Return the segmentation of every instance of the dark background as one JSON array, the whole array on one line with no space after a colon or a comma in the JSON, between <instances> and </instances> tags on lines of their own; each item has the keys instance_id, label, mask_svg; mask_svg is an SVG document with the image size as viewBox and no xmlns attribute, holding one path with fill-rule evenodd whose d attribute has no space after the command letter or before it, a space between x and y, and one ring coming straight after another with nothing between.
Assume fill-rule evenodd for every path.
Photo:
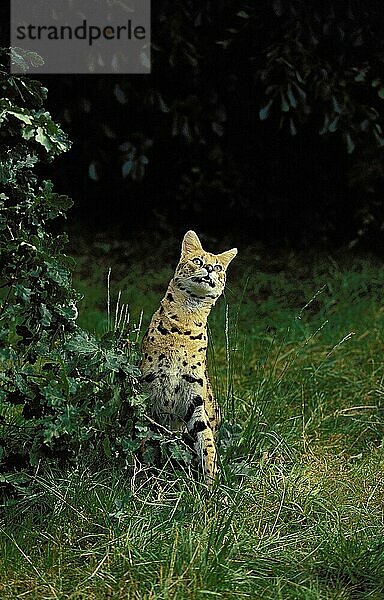
<instances>
[{"instance_id":1,"label":"dark background","mask_svg":"<svg viewBox=\"0 0 384 600\"><path fill-rule=\"evenodd\" d=\"M61 124L73 142L72 150L47 167L46 174L55 181L57 190L74 198L75 206L70 213L70 224L91 231L109 230L126 239L146 230L166 236L171 232L179 235L189 228L211 234L260 241L282 246L332 246L347 245L382 250L383 201L384 15L381 2L288 0L249 2L182 0L157 0L152 3L152 75L56 76L39 77L49 89L47 108Z\"/></svg>"}]
</instances>

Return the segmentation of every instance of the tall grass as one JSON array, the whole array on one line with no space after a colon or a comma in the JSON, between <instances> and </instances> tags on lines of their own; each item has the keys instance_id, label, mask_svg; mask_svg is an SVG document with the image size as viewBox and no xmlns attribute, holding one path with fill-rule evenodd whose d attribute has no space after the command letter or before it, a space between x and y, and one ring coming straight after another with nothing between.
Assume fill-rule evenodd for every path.
<instances>
[{"instance_id":1,"label":"tall grass","mask_svg":"<svg viewBox=\"0 0 384 600\"><path fill-rule=\"evenodd\" d=\"M138 465L133 473L120 472L108 464L90 468L86 458L68 473L34 473L28 496L9 503L3 509L1 529L0 598L136 599L239 598L303 600L331 600L380 599L384 597L383 489L383 314L381 299L384 270L369 259L338 262L327 257L311 262L291 257L276 274L276 265L283 257L254 273L251 253L231 274L226 299L214 309L210 323L212 343L210 350L211 377L226 417L221 433L221 481L210 496L204 485L166 465L156 472ZM139 266L118 284L122 291L119 307L128 302L137 312L132 319L138 324L142 308L145 327L166 286L171 269L141 271ZM81 269L92 268L91 277L80 282L88 308L82 318L90 328L98 329L105 311L105 261L101 255L98 266L103 275L97 281L97 261L81 260ZM111 279L111 297L117 296L117 287ZM118 324L119 315L109 315Z\"/></svg>"}]
</instances>

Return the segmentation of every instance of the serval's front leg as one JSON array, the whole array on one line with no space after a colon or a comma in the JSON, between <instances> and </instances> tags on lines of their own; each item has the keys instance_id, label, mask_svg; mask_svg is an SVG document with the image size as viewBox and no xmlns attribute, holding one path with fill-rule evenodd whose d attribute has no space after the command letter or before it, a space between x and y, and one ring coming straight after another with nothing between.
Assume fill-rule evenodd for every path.
<instances>
[{"instance_id":1,"label":"serval's front leg","mask_svg":"<svg viewBox=\"0 0 384 600\"><path fill-rule=\"evenodd\" d=\"M212 426L209 415L206 410L204 400L200 394L196 394L192 398L190 403L188 412L185 419L188 431L193 441L193 446L204 473L207 485L211 487L216 477L218 469L217 462L217 454Z\"/></svg>"}]
</instances>

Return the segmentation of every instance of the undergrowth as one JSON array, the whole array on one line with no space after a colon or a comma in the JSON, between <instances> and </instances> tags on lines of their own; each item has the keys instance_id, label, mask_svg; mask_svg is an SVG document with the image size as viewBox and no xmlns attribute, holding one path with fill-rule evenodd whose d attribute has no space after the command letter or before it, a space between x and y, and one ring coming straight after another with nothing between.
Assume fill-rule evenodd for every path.
<instances>
[{"instance_id":1,"label":"undergrowth","mask_svg":"<svg viewBox=\"0 0 384 600\"><path fill-rule=\"evenodd\" d=\"M160 472L137 462L134 470L115 468L111 462L79 460L77 467L66 471L36 472L30 474L29 493L3 507L0 598L125 598L140 599L229 598L328 600L380 599L384 597L383 493L384 489L383 460L382 267L370 258L333 258L323 255L313 261L293 255L283 265L284 255L255 260L254 250L244 251L230 274L227 293L211 314L210 376L226 417L220 435L221 479L212 495L207 495L205 486L168 462ZM131 303L134 323L144 310L142 331L155 310L172 270L134 262L123 279L125 267L116 260L112 265L111 296L114 300L122 289L120 301ZM106 326L106 293L107 261L104 250L91 249L92 260L80 256L77 287L84 296L79 323L100 334Z\"/></svg>"}]
</instances>

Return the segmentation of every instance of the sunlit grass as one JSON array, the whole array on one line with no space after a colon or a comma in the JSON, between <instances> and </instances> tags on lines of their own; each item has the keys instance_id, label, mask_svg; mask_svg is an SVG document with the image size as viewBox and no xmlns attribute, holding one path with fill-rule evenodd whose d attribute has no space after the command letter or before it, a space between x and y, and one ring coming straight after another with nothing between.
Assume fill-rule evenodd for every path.
<instances>
[{"instance_id":1,"label":"sunlit grass","mask_svg":"<svg viewBox=\"0 0 384 600\"><path fill-rule=\"evenodd\" d=\"M107 467L91 468L86 460L68 473L39 473L38 468L28 496L6 506L1 523L0 597L6 599L22 598L122 599L247 598L274 600L347 600L384 598L383 496L384 492L383 409L383 309L381 304L384 270L371 259L280 256L264 261L250 250L242 255L229 275L227 298L215 307L210 322L211 335L210 360L211 377L226 418L221 434L221 481L211 496L204 485L166 467L159 473L138 466L134 474ZM111 294L130 304L132 322L137 323L144 309L143 329L156 308L173 270L167 263L157 270L153 256L145 265L133 260L128 270L116 257L111 261L101 252L80 259L77 285L84 297L80 323L100 333L106 328L106 282L108 267L112 266Z\"/></svg>"}]
</instances>

